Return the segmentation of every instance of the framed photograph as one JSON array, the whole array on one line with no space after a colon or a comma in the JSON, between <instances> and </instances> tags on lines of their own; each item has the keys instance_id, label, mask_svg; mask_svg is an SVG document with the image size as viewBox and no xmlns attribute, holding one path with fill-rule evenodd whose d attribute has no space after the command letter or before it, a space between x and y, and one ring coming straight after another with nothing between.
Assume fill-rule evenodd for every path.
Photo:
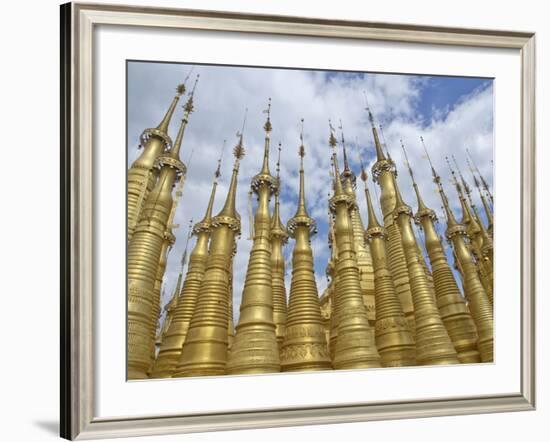
<instances>
[{"instance_id":1,"label":"framed photograph","mask_svg":"<svg viewBox=\"0 0 550 442\"><path fill-rule=\"evenodd\" d=\"M69 3L61 6L61 256L61 436L69 440L526 410L535 408L534 299L534 151L534 34L205 11Z\"/></svg>"}]
</instances>

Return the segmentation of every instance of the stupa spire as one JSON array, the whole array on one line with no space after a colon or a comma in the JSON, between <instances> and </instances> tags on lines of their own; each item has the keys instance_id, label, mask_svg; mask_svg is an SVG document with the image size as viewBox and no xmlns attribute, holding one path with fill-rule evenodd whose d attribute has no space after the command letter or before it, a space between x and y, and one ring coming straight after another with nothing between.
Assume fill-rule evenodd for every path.
<instances>
[{"instance_id":1,"label":"stupa spire","mask_svg":"<svg viewBox=\"0 0 550 442\"><path fill-rule=\"evenodd\" d=\"M305 155L304 139L303 134L303 126L304 120L302 117L301 121L300 142L299 151L300 161L299 178L300 176L299 185L299 193L297 209L294 217L309 217L306 206L305 197L304 172L304 166L303 159Z\"/></svg>"},{"instance_id":2,"label":"stupa spire","mask_svg":"<svg viewBox=\"0 0 550 442\"><path fill-rule=\"evenodd\" d=\"M270 139L270 134L272 130L272 126L270 118L271 114L271 97L268 100L268 108L263 112L267 114L266 122L263 127L265 134L264 152L262 169L260 173L266 175L270 175L269 164Z\"/></svg>"},{"instance_id":3,"label":"stupa spire","mask_svg":"<svg viewBox=\"0 0 550 442\"><path fill-rule=\"evenodd\" d=\"M224 205L222 209L217 216L218 217L222 216L236 219L239 218L236 209L236 199L237 177L241 159L245 156L245 150L243 142L243 136L248 110L246 108L241 131L236 134L238 141L233 149L233 153L235 160L234 162L232 175L228 192Z\"/></svg>"},{"instance_id":4,"label":"stupa spire","mask_svg":"<svg viewBox=\"0 0 550 442\"><path fill-rule=\"evenodd\" d=\"M483 187L489 198L492 204L494 203L493 198L493 196L489 186L487 182L481 173L475 162L472 157L469 151L469 149L466 149L467 156L473 165L482 183Z\"/></svg>"},{"instance_id":5,"label":"stupa spire","mask_svg":"<svg viewBox=\"0 0 550 442\"><path fill-rule=\"evenodd\" d=\"M288 240L288 233L280 218L280 194L281 190L280 167L281 143L278 144L278 156L276 168L277 189L275 193L275 205L273 214L271 220L271 257L272 279L273 305L273 317L276 328L276 337L280 351L282 345L284 336L287 316L286 293L285 284L285 262L283 252L283 248Z\"/></svg>"},{"instance_id":6,"label":"stupa spire","mask_svg":"<svg viewBox=\"0 0 550 442\"><path fill-rule=\"evenodd\" d=\"M377 160L380 161L386 160L376 127L374 122L374 118L370 108L367 95L365 91L363 93L365 98L366 106L365 110L366 110L368 114L368 118L372 129L377 157Z\"/></svg>"},{"instance_id":7,"label":"stupa spire","mask_svg":"<svg viewBox=\"0 0 550 442\"><path fill-rule=\"evenodd\" d=\"M155 161L155 165L159 170L159 178L154 187L144 202L140 220L135 229L128 246L128 313L127 317L128 335L128 378L133 379L146 378L153 362L153 356L156 318L154 318L154 308L156 304L155 283L161 262L161 257L165 259L168 241L171 241L169 226L170 214L174 202L172 191L175 183L183 179L186 172L186 167L179 159L179 148L174 147L172 151L158 156Z\"/></svg>"},{"instance_id":8,"label":"stupa spire","mask_svg":"<svg viewBox=\"0 0 550 442\"><path fill-rule=\"evenodd\" d=\"M493 225L493 216L490 208L483 193L482 193L480 184L475 174L471 163L467 156L467 162L474 181L474 185L475 185L478 191L479 197L482 203L487 219L487 230L492 237ZM487 194L490 195L488 191L486 190ZM480 224L482 221L480 219ZM491 199L492 202L492 196Z\"/></svg>"},{"instance_id":9,"label":"stupa spire","mask_svg":"<svg viewBox=\"0 0 550 442\"><path fill-rule=\"evenodd\" d=\"M472 249L480 275L481 281L491 304L493 304L493 267L492 262L487 255L492 254L492 241L488 235L482 222L479 218L471 197L471 190L464 178L453 154L452 158L461 179L463 192L459 192L459 196L464 214L462 222L465 225L467 233L470 239L470 245ZM448 158L446 158L452 173L455 186L457 181L454 171L450 165ZM467 199L463 196L465 191ZM459 185L456 190L461 190Z\"/></svg>"},{"instance_id":10,"label":"stupa spire","mask_svg":"<svg viewBox=\"0 0 550 442\"><path fill-rule=\"evenodd\" d=\"M479 338L478 343L478 347L481 359L484 363L493 361L493 322L492 309L487 296L481 282L471 253L468 244L465 227L457 222L449 206L448 200L442 185L440 176L436 172L422 137L421 140L432 170L432 174L443 204L447 218L446 238L452 243L455 257L462 276L465 296L468 301L468 306L476 326Z\"/></svg>"},{"instance_id":11,"label":"stupa spire","mask_svg":"<svg viewBox=\"0 0 550 442\"><path fill-rule=\"evenodd\" d=\"M199 81L200 75L197 75L192 89L184 106L183 105L184 113L173 147L170 150L170 156L176 159L179 159L179 154L181 149L182 141L184 134L186 128L191 114L194 110L194 95L198 81Z\"/></svg>"},{"instance_id":12,"label":"stupa spire","mask_svg":"<svg viewBox=\"0 0 550 442\"><path fill-rule=\"evenodd\" d=\"M343 192L340 177L335 147L336 143L333 128L329 121L330 134L329 143L331 147L334 166L334 194L329 202L331 209L335 215L334 227L335 241L338 253L335 271L337 280L334 303L335 307L333 314L336 322L337 334L333 348L333 368L340 369L380 367L381 361L376 346L373 333L370 327L361 289L359 269L353 240L352 224L349 209L353 203L353 197Z\"/></svg>"},{"instance_id":13,"label":"stupa spire","mask_svg":"<svg viewBox=\"0 0 550 442\"><path fill-rule=\"evenodd\" d=\"M240 161L245 153L243 142L244 125L246 120L246 111L241 131L237 133L238 142L232 152L235 157L231 181L225 203L221 211L211 221L210 243L203 276L181 356L172 377L191 376L218 375L225 374L227 357L229 318L229 295L233 254L235 237L240 234L240 216L236 210L236 200L237 180Z\"/></svg>"},{"instance_id":14,"label":"stupa spire","mask_svg":"<svg viewBox=\"0 0 550 442\"><path fill-rule=\"evenodd\" d=\"M180 295L181 300L175 309L172 322L164 338L151 375L152 378L163 378L172 376L181 355L193 313L197 302L200 286L204 276L206 263L208 256L208 245L212 228L212 210L219 179L221 175L220 170L225 144L225 139L214 176L209 200L203 219L193 226L192 233L196 238L196 243L190 255L188 268Z\"/></svg>"},{"instance_id":15,"label":"stupa spire","mask_svg":"<svg viewBox=\"0 0 550 442\"><path fill-rule=\"evenodd\" d=\"M421 143L422 145L430 166L434 183L436 184L441 199L443 204L443 208L446 216L448 226L452 227L458 225L458 223L455 217L453 212L450 207L448 199L441 182L441 178L436 171L422 136L420 136Z\"/></svg>"},{"instance_id":16,"label":"stupa spire","mask_svg":"<svg viewBox=\"0 0 550 442\"><path fill-rule=\"evenodd\" d=\"M411 167L405 146L401 139L400 142L404 155L406 164L413 186L417 199L418 211L426 210L427 208L423 200L417 183L416 182L413 171Z\"/></svg>"},{"instance_id":17,"label":"stupa spire","mask_svg":"<svg viewBox=\"0 0 550 442\"><path fill-rule=\"evenodd\" d=\"M169 125L172 117L175 110L180 97L185 94L186 90L186 84L194 68L192 68L189 72L183 82L176 87L176 94L173 99L166 113L161 121L157 126L156 129L161 132L167 134Z\"/></svg>"},{"instance_id":18,"label":"stupa spire","mask_svg":"<svg viewBox=\"0 0 550 442\"><path fill-rule=\"evenodd\" d=\"M408 271L416 322L416 330L415 337L417 348L416 358L419 365L449 364L458 363L457 354L441 318L435 299L435 294L426 270L423 265L423 260L411 222L412 218L412 212L410 207L404 203L394 174L392 174L396 196L396 203L393 213L393 218L399 229Z\"/></svg>"},{"instance_id":19,"label":"stupa spire","mask_svg":"<svg viewBox=\"0 0 550 442\"><path fill-rule=\"evenodd\" d=\"M249 258L240 308L240 313L234 340L228 356L227 374L261 373L280 372L280 363L273 312L273 301L271 259L271 220L269 208L270 197L277 190L278 180L271 175L267 165L268 158L268 146L264 151L264 166L260 172L252 178L251 189L257 196L257 205L254 217L253 242ZM268 105L268 117L271 109Z\"/></svg>"},{"instance_id":20,"label":"stupa spire","mask_svg":"<svg viewBox=\"0 0 550 442\"><path fill-rule=\"evenodd\" d=\"M281 367L283 371L306 371L330 369L331 365L320 308L318 292L314 273L313 256L309 238L316 232L316 225L314 220L308 216L305 210L305 198L303 160L305 153L305 149L303 141L303 118L300 139L299 155L300 159L300 193L298 205L304 205L304 210L298 209L296 215L288 221L288 231L295 240L292 258L292 275L285 335L281 350Z\"/></svg>"},{"instance_id":21,"label":"stupa spire","mask_svg":"<svg viewBox=\"0 0 550 442\"><path fill-rule=\"evenodd\" d=\"M367 173L361 164L361 179L363 179L369 219L365 237L373 257L376 313L375 339L378 350L380 354L383 366L407 366L416 364L415 347L414 341L404 315L401 304L395 291L392 275L387 263L386 250L386 230L378 223L367 184Z\"/></svg>"},{"instance_id":22,"label":"stupa spire","mask_svg":"<svg viewBox=\"0 0 550 442\"><path fill-rule=\"evenodd\" d=\"M477 349L477 334L473 320L461 295L450 266L447 261L441 241L434 224L437 220L435 212L424 204L409 161L405 146L401 143L403 151L419 204L418 210L415 216L415 222L422 229L426 248L430 260L436 298L437 306L446 329L457 353L458 358L461 363L472 363L480 361L479 353Z\"/></svg>"},{"instance_id":23,"label":"stupa spire","mask_svg":"<svg viewBox=\"0 0 550 442\"><path fill-rule=\"evenodd\" d=\"M133 163L128 172L127 185L127 240L130 241L141 215L143 205L156 182L157 175L153 167L158 156L172 146L172 140L168 134L168 127L180 97L186 92L185 83L187 77L183 83L178 85L176 89L176 94L173 99L166 114L159 125L155 128L149 128L144 130L140 138L140 144L138 148L144 148L139 156Z\"/></svg>"}]
</instances>

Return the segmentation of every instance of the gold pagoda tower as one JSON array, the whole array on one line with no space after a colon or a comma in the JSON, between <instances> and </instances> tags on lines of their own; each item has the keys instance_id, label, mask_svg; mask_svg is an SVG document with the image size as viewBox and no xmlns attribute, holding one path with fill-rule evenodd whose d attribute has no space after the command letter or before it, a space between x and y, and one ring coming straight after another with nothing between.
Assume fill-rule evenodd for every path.
<instances>
[{"instance_id":1,"label":"gold pagoda tower","mask_svg":"<svg viewBox=\"0 0 550 442\"><path fill-rule=\"evenodd\" d=\"M396 200L397 194L394 182L395 166L392 160L385 157L382 148L372 113L367 103L367 111L372 130L377 159L371 170L373 181L379 185L381 189L380 202L384 224L388 236L387 245L388 261L394 281L395 289L401 302L404 314L414 339L416 333L415 318L415 311L413 303L411 287L405 254L400 231L398 225L395 221L394 216L394 210L396 206Z\"/></svg>"},{"instance_id":2,"label":"gold pagoda tower","mask_svg":"<svg viewBox=\"0 0 550 442\"><path fill-rule=\"evenodd\" d=\"M194 111L193 92L184 107L184 115L178 133L176 142L168 153L158 156L155 163L159 170L159 177L155 186L146 199L137 225L128 246L128 357L128 379L141 379L146 378L151 365L154 346L156 322L154 315L155 298L154 287L173 203L172 191L175 184L184 178L186 171L186 166L180 161L179 154L183 137L190 114Z\"/></svg>"},{"instance_id":3,"label":"gold pagoda tower","mask_svg":"<svg viewBox=\"0 0 550 442\"><path fill-rule=\"evenodd\" d=\"M158 156L172 147L172 141L168 133L168 128L177 104L180 98L185 92L185 84L179 84L176 89L177 92L170 105L164 117L157 127L145 129L140 138L140 145L143 149L140 155L133 163L128 171L127 186L127 241L129 242L133 234L139 220L143 205L155 184L156 175L154 172L154 166Z\"/></svg>"},{"instance_id":4,"label":"gold pagoda tower","mask_svg":"<svg viewBox=\"0 0 550 442\"><path fill-rule=\"evenodd\" d=\"M431 266L434 283L437 306L444 324L456 351L460 363L473 363L480 362L480 356L477 347L478 337L476 327L466 304L461 294L451 269L447 261L441 241L434 224L437 220L436 212L426 206L422 198L411 167L405 147L401 141L402 147L409 173L417 199L418 208L414 220L423 231L425 244Z\"/></svg>"},{"instance_id":5,"label":"gold pagoda tower","mask_svg":"<svg viewBox=\"0 0 550 442\"><path fill-rule=\"evenodd\" d=\"M227 374L271 373L280 371L280 362L273 315L272 275L271 262L271 220L269 208L270 197L277 189L277 179L270 174L269 167L270 134L272 130L270 118L271 104L270 98L267 111L267 119L264 125L265 137L263 163L260 173L253 177L251 184L251 189L258 197L258 203L254 217L253 242L251 249L240 308L240 314L232 347L228 357Z\"/></svg>"},{"instance_id":6,"label":"gold pagoda tower","mask_svg":"<svg viewBox=\"0 0 550 442\"><path fill-rule=\"evenodd\" d=\"M231 263L234 251L235 237L240 234L241 222L236 207L237 180L240 161L244 155L243 137L244 125L243 121L243 128L238 134L238 143L235 147L233 152L235 159L229 188L225 203L221 211L211 221L211 237L208 257L203 278L181 355L172 377L221 375L225 374L227 359L229 311L229 287Z\"/></svg>"},{"instance_id":7,"label":"gold pagoda tower","mask_svg":"<svg viewBox=\"0 0 550 442\"><path fill-rule=\"evenodd\" d=\"M447 225L446 236L449 241L452 242L455 258L462 276L465 296L468 302L468 306L476 326L478 334L478 348L482 362L493 362L493 319L492 308L479 278L469 246L465 227L457 222L449 204L448 199L443 188L440 177L437 173L426 149L426 153L430 164L433 178L435 182L443 204L447 219Z\"/></svg>"},{"instance_id":8,"label":"gold pagoda tower","mask_svg":"<svg viewBox=\"0 0 550 442\"><path fill-rule=\"evenodd\" d=\"M344 192L341 182L336 153L336 141L333 128L329 123L330 129L329 143L333 151L332 158L334 169L334 193L329 202L335 217L334 226L336 247L338 252L335 271L338 279L336 286L334 305L334 312L337 330L337 335L334 346L333 368L338 369L381 367L381 361L374 340L373 334L370 328L361 290L360 277L353 243L352 226L349 210L352 204L352 198Z\"/></svg>"},{"instance_id":9,"label":"gold pagoda tower","mask_svg":"<svg viewBox=\"0 0 550 442\"><path fill-rule=\"evenodd\" d=\"M208 257L208 247L212 226L212 214L218 182L220 176L221 160L221 155L215 173L209 200L204 216L201 221L193 226L192 233L196 238L195 245L190 255L188 268L183 287L179 293L179 301L174 311L172 321L163 338L158 356L153 367L152 378L162 378L171 376L181 356L190 322L195 308Z\"/></svg>"},{"instance_id":10,"label":"gold pagoda tower","mask_svg":"<svg viewBox=\"0 0 550 442\"><path fill-rule=\"evenodd\" d=\"M494 203L493 196L489 186L487 182L481 173L479 169L472 158L468 149L466 149L468 163L472 172L474 176L474 181L477 181L473 173L472 166L473 165L478 175L486 194L489 198L492 206ZM488 221L488 225L487 229L492 237L493 231L492 211L487 201L480 191L480 198L484 207ZM479 190L479 184L478 187Z\"/></svg>"},{"instance_id":11,"label":"gold pagoda tower","mask_svg":"<svg viewBox=\"0 0 550 442\"><path fill-rule=\"evenodd\" d=\"M281 146L279 142L278 153L277 170L277 189L275 193L275 198L274 211L271 220L271 255L272 277L273 309L273 317L276 328L276 334L279 350L281 349L285 333L285 327L287 319L287 306L285 282L285 264L283 252L283 247L288 241L288 232L280 218L280 194L281 190L280 171L280 162Z\"/></svg>"},{"instance_id":12,"label":"gold pagoda tower","mask_svg":"<svg viewBox=\"0 0 550 442\"><path fill-rule=\"evenodd\" d=\"M356 177L349 165L343 129L341 120L340 122L341 143L343 154L344 168L340 178L341 178L344 191L351 199L349 210L352 227L353 242L360 275L361 289L371 329L374 333L375 322L376 318L374 272L371 254L369 248L365 242L364 234L365 230L361 217L355 191L356 187Z\"/></svg>"},{"instance_id":13,"label":"gold pagoda tower","mask_svg":"<svg viewBox=\"0 0 550 442\"><path fill-rule=\"evenodd\" d=\"M451 166L451 172L454 178L455 186L459 192L463 211L463 220L461 223L465 225L470 239L472 251L475 257L480 279L492 306L493 304L493 242L482 220L472 199L470 187L466 181L453 154L452 158L461 180L462 186L458 185L454 171ZM488 225L492 227L492 217L488 215ZM478 186L480 198L484 199Z\"/></svg>"},{"instance_id":14,"label":"gold pagoda tower","mask_svg":"<svg viewBox=\"0 0 550 442\"><path fill-rule=\"evenodd\" d=\"M316 223L308 214L305 201L304 172L303 160L305 153L302 130L300 136L301 144L299 149L300 163L300 180L298 206L295 215L288 222L288 230L295 241L292 259L292 276L285 334L281 352L281 363L282 371L307 371L331 369L331 363L320 309L319 298L314 272L313 257L310 241L311 236L316 233Z\"/></svg>"},{"instance_id":15,"label":"gold pagoda tower","mask_svg":"<svg viewBox=\"0 0 550 442\"><path fill-rule=\"evenodd\" d=\"M384 367L392 367L416 365L416 350L414 341L395 290L393 279L387 261L386 244L387 238L385 229L379 224L373 207L367 183L367 174L362 166L361 177L364 183L368 212L368 227L364 235L369 245L373 259L374 267L375 298L376 310L375 338L378 350Z\"/></svg>"},{"instance_id":16,"label":"gold pagoda tower","mask_svg":"<svg viewBox=\"0 0 550 442\"><path fill-rule=\"evenodd\" d=\"M379 142L370 109L367 109L375 137L375 144L377 160L372 169L373 178L381 187L381 203L385 226L388 233L388 248L390 265L397 289L400 283L396 275L401 275L403 266L407 271L409 287L411 291L415 325L416 358L419 365L434 365L458 363L457 354L441 319L436 303L432 285L427 273L427 269L420 253L418 244L411 224L412 212L409 206L404 203L396 179L396 169L393 160L386 158ZM403 305L404 313L411 307ZM398 245L395 238L399 239Z\"/></svg>"}]
</instances>

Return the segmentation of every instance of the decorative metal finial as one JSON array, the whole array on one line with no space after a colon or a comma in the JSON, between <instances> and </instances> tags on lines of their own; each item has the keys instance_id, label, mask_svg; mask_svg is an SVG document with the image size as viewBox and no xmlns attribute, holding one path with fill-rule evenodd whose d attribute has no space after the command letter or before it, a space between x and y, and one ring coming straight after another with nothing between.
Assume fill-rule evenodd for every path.
<instances>
[{"instance_id":1,"label":"decorative metal finial","mask_svg":"<svg viewBox=\"0 0 550 442\"><path fill-rule=\"evenodd\" d=\"M276 166L276 176L278 183L280 180L280 162L282 146L280 141L278 144L278 154Z\"/></svg>"},{"instance_id":2,"label":"decorative metal finial","mask_svg":"<svg viewBox=\"0 0 550 442\"><path fill-rule=\"evenodd\" d=\"M407 152L406 150L402 139L400 139L400 143L405 157L405 164L408 169L411 179L413 182L413 184L415 184L415 180L414 176L408 157Z\"/></svg>"},{"instance_id":3,"label":"decorative metal finial","mask_svg":"<svg viewBox=\"0 0 550 442\"><path fill-rule=\"evenodd\" d=\"M335 147L337 143L337 142L336 138L334 134L335 130L332 124L331 119L328 120L329 124L330 135L329 140L329 145L332 147L334 155L336 153L335 151Z\"/></svg>"},{"instance_id":4,"label":"decorative metal finial","mask_svg":"<svg viewBox=\"0 0 550 442\"><path fill-rule=\"evenodd\" d=\"M462 188L456 176L456 174L454 170L451 165L449 158L445 155L445 159L452 175L452 182L456 189L459 195L462 196Z\"/></svg>"},{"instance_id":5,"label":"decorative metal finial","mask_svg":"<svg viewBox=\"0 0 550 442\"><path fill-rule=\"evenodd\" d=\"M365 185L365 187L367 186L367 182L368 176L362 160L360 160L361 173L360 176Z\"/></svg>"},{"instance_id":6,"label":"decorative metal finial","mask_svg":"<svg viewBox=\"0 0 550 442\"><path fill-rule=\"evenodd\" d=\"M300 122L301 122L300 136L300 140L299 155L303 158L305 154L304 141L303 133L304 127L304 118L301 118Z\"/></svg>"},{"instance_id":7,"label":"decorative metal finial","mask_svg":"<svg viewBox=\"0 0 550 442\"><path fill-rule=\"evenodd\" d=\"M221 165L224 153L226 146L226 141L224 138L223 142L222 151L221 149L220 157L218 158L216 171L215 172L215 180L217 180L221 175Z\"/></svg>"},{"instance_id":8,"label":"decorative metal finial","mask_svg":"<svg viewBox=\"0 0 550 442\"><path fill-rule=\"evenodd\" d=\"M193 87L190 93L189 92L189 97L186 103L183 107L186 114L184 118L186 118L193 112L194 108L193 102L195 90L201 74L197 74Z\"/></svg>"},{"instance_id":9,"label":"decorative metal finial","mask_svg":"<svg viewBox=\"0 0 550 442\"><path fill-rule=\"evenodd\" d=\"M428 151L427 149L424 141L423 136L420 136L420 139L427 158L429 162L432 171L432 175L434 180L434 182L439 183L440 179L440 178L435 169Z\"/></svg>"},{"instance_id":10,"label":"decorative metal finial","mask_svg":"<svg viewBox=\"0 0 550 442\"><path fill-rule=\"evenodd\" d=\"M241 130L236 133L236 135L238 139L238 144L234 147L233 151L234 157L238 160L239 160L243 158L245 154L245 150L243 144L243 135L246 122L247 118L248 108L245 108L245 110L242 127Z\"/></svg>"},{"instance_id":11,"label":"decorative metal finial","mask_svg":"<svg viewBox=\"0 0 550 442\"><path fill-rule=\"evenodd\" d=\"M268 98L268 105L267 109L264 110L263 113L267 114L267 118L266 121L264 125L264 129L266 132L270 132L272 129L271 121L270 120L271 100L271 98Z\"/></svg>"},{"instance_id":12,"label":"decorative metal finial","mask_svg":"<svg viewBox=\"0 0 550 442\"><path fill-rule=\"evenodd\" d=\"M374 120L370 107L366 91L363 90L363 94L365 98L366 106L365 110L368 112L368 117L371 124L374 129Z\"/></svg>"},{"instance_id":13,"label":"decorative metal finial","mask_svg":"<svg viewBox=\"0 0 550 442\"><path fill-rule=\"evenodd\" d=\"M383 142L383 147L385 148L386 154L389 160L391 161L391 157L388 146L385 136L382 124L379 124L379 127Z\"/></svg>"},{"instance_id":14,"label":"decorative metal finial","mask_svg":"<svg viewBox=\"0 0 550 442\"><path fill-rule=\"evenodd\" d=\"M456 159L453 153L451 156L456 168L461 180L462 184L463 187L469 199L469 200L471 204L471 189L464 177Z\"/></svg>"}]
</instances>

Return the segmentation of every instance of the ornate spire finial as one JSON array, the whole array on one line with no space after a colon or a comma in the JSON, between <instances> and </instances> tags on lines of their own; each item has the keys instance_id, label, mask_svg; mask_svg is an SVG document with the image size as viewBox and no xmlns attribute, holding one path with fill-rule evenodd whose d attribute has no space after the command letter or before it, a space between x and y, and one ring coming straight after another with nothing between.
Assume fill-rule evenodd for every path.
<instances>
[{"instance_id":1,"label":"ornate spire finial","mask_svg":"<svg viewBox=\"0 0 550 442\"><path fill-rule=\"evenodd\" d=\"M419 137L421 141L428 160L432 171L433 179L434 183L436 183L437 188L443 203L444 211L447 220L448 228L459 224L458 223L451 209L449 204L448 199L442 185L440 176L437 173L431 160L431 158L425 144L424 140L422 136Z\"/></svg>"},{"instance_id":2,"label":"ornate spire finial","mask_svg":"<svg viewBox=\"0 0 550 442\"><path fill-rule=\"evenodd\" d=\"M276 166L276 176L278 183L280 180L280 161L282 146L280 141L278 144L278 154Z\"/></svg>"},{"instance_id":3,"label":"ornate spire finial","mask_svg":"<svg viewBox=\"0 0 550 442\"><path fill-rule=\"evenodd\" d=\"M237 144L232 151L235 158L231 180L225 203L221 211L217 216L217 218L226 218L239 221L239 216L236 210L236 199L237 177L240 161L245 155L245 150L243 144L243 136L248 109L245 109L245 113L241 130L236 133L238 140ZM234 227L238 230L240 229L240 223Z\"/></svg>"},{"instance_id":4,"label":"ornate spire finial","mask_svg":"<svg viewBox=\"0 0 550 442\"><path fill-rule=\"evenodd\" d=\"M194 104L193 102L195 90L201 74L197 74L193 87L190 93L187 101L184 107L185 114L184 118L187 119L189 116L194 110Z\"/></svg>"},{"instance_id":5,"label":"ornate spire finial","mask_svg":"<svg viewBox=\"0 0 550 442\"><path fill-rule=\"evenodd\" d=\"M193 98L196 87L199 78L198 74L194 84L194 85L189 95L189 97L186 103L183 107L184 111L184 115L181 121L181 124L173 146L170 152L170 156L176 159L179 159L179 154L181 147L183 137L188 121L190 115L194 109Z\"/></svg>"},{"instance_id":6,"label":"ornate spire finial","mask_svg":"<svg viewBox=\"0 0 550 442\"><path fill-rule=\"evenodd\" d=\"M329 119L329 128L330 132L329 141L329 145L330 145L332 149L334 154L335 154L335 149L337 142L334 132L335 132L334 128L332 125L331 119Z\"/></svg>"},{"instance_id":7,"label":"ornate spire finial","mask_svg":"<svg viewBox=\"0 0 550 442\"><path fill-rule=\"evenodd\" d=\"M188 250L188 247L190 239L193 235L193 219L190 219L188 226L186 237L186 240L184 250L181 257L180 264L180 279L183 272L183 269L186 263ZM179 290L177 290L178 295L179 294Z\"/></svg>"},{"instance_id":8,"label":"ornate spire finial","mask_svg":"<svg viewBox=\"0 0 550 442\"><path fill-rule=\"evenodd\" d=\"M492 230L493 224L493 219L491 211L489 206L481 190L480 184L477 178L474 173L471 163L467 157L466 159L476 187L481 201L484 208L487 219L488 225L489 230ZM475 205L471 202L471 198L470 203L475 213L476 210ZM483 229L484 228L483 224L480 219L479 225L480 223ZM490 199L491 197L490 193L489 195Z\"/></svg>"},{"instance_id":9,"label":"ornate spire finial","mask_svg":"<svg viewBox=\"0 0 550 442\"><path fill-rule=\"evenodd\" d=\"M176 94L173 99L170 106L161 122L159 124L156 129L160 132L167 134L168 129L171 119L176 107L177 103L182 95L185 93L186 89L185 85L190 74L189 72L186 78L185 78L183 83L177 85L176 90Z\"/></svg>"},{"instance_id":10,"label":"ornate spire finial","mask_svg":"<svg viewBox=\"0 0 550 442\"><path fill-rule=\"evenodd\" d=\"M236 134L238 141L237 145L235 146L233 150L233 154L237 161L236 162L236 166L240 160L244 157L245 153L245 151L243 143L243 137L247 116L248 108L245 108L245 112L242 127L240 132L239 130Z\"/></svg>"},{"instance_id":11,"label":"ornate spire finial","mask_svg":"<svg viewBox=\"0 0 550 442\"><path fill-rule=\"evenodd\" d=\"M298 206L297 211L295 217L302 216L308 217L305 201L304 176L304 166L303 159L305 155L305 151L303 135L303 130L304 120L302 117L301 121L300 142L298 153L300 157L300 171L299 169L300 179L299 195Z\"/></svg>"},{"instance_id":12,"label":"ornate spire finial","mask_svg":"<svg viewBox=\"0 0 550 442\"><path fill-rule=\"evenodd\" d=\"M344 164L344 174L351 174L351 169L350 169L348 160L346 147L345 142L342 120L340 118L339 123L339 128L341 132L341 140L343 152Z\"/></svg>"},{"instance_id":13,"label":"ornate spire finial","mask_svg":"<svg viewBox=\"0 0 550 442\"><path fill-rule=\"evenodd\" d=\"M268 98L268 105L267 109L264 110L263 113L267 114L267 118L265 123L264 125L264 129L266 132L266 136L270 131L271 133L272 127L270 119L271 102L271 98Z\"/></svg>"},{"instance_id":14,"label":"ornate spire finial","mask_svg":"<svg viewBox=\"0 0 550 442\"><path fill-rule=\"evenodd\" d=\"M406 166L409 172L417 198L418 207L418 211L425 210L426 208L425 204L424 203L420 194L419 188L415 180L413 171L411 165L409 161L407 152L404 144L402 140L403 139L400 139L400 143L404 154Z\"/></svg>"},{"instance_id":15,"label":"ornate spire finial","mask_svg":"<svg viewBox=\"0 0 550 442\"><path fill-rule=\"evenodd\" d=\"M278 156L276 166L276 175L277 187L275 193L275 198L274 211L272 216L271 229L272 236L277 236L283 239L283 243L285 243L288 237L286 229L282 223L280 217L280 193L281 189L280 172L280 162L282 146L280 142L278 144Z\"/></svg>"},{"instance_id":16,"label":"ornate spire finial","mask_svg":"<svg viewBox=\"0 0 550 442\"><path fill-rule=\"evenodd\" d=\"M455 172L451 165L450 161L448 157L449 156L444 156L452 176L452 182L456 189L459 197L462 198L464 197L462 186L460 184L458 180Z\"/></svg>"},{"instance_id":17,"label":"ornate spire finial","mask_svg":"<svg viewBox=\"0 0 550 442\"><path fill-rule=\"evenodd\" d=\"M474 205L472 204L471 193L471 189L467 182L466 181L462 173L454 154L451 155L451 156L454 163L457 171L461 180L462 186L466 194L471 205Z\"/></svg>"},{"instance_id":18,"label":"ornate spire finial","mask_svg":"<svg viewBox=\"0 0 550 442\"><path fill-rule=\"evenodd\" d=\"M374 229L382 229L382 228L378 221L374 208L368 187L367 182L367 174L364 168L363 164L361 164L361 178L364 183L365 199L366 197L368 216L368 220L367 231Z\"/></svg>"},{"instance_id":19,"label":"ornate spire finial","mask_svg":"<svg viewBox=\"0 0 550 442\"><path fill-rule=\"evenodd\" d=\"M363 94L365 98L366 106L365 110L368 112L368 117L370 122L373 129L375 129L374 120L370 107L366 91L363 91Z\"/></svg>"},{"instance_id":20,"label":"ornate spire finial","mask_svg":"<svg viewBox=\"0 0 550 442\"><path fill-rule=\"evenodd\" d=\"M368 116L371 126L374 138L376 152L377 154L377 160L380 161L386 160L379 138L376 126L375 125L374 120L369 104L366 92L363 90L364 97L365 95L366 106L365 110L368 112Z\"/></svg>"},{"instance_id":21,"label":"ornate spire finial","mask_svg":"<svg viewBox=\"0 0 550 442\"><path fill-rule=\"evenodd\" d=\"M382 136L383 143L382 145L389 160L393 162L393 161L390 154L388 146L383 129L383 128L382 124L379 124L379 126L380 132Z\"/></svg>"},{"instance_id":22,"label":"ornate spire finial","mask_svg":"<svg viewBox=\"0 0 550 442\"><path fill-rule=\"evenodd\" d=\"M488 196L491 201L492 204L493 202L493 196L487 183L480 171L472 157L469 151L469 149L466 149L467 155L470 159L476 170L483 185L483 187Z\"/></svg>"},{"instance_id":23,"label":"ornate spire finial","mask_svg":"<svg viewBox=\"0 0 550 442\"><path fill-rule=\"evenodd\" d=\"M224 140L223 146L221 151L220 156L217 162L217 167L215 171L213 180L211 193L205 214L203 218L200 222L196 224L194 228L194 232L197 233L201 231L207 231L211 228L210 223L212 218L213 206L217 188L218 184L218 180L221 175L221 164L226 144L226 140Z\"/></svg>"},{"instance_id":24,"label":"ornate spire finial","mask_svg":"<svg viewBox=\"0 0 550 442\"><path fill-rule=\"evenodd\" d=\"M226 141L224 138L223 143L222 149L220 155L220 156L217 162L217 167L215 173L215 179L217 182L217 180L221 175L221 165L225 149L226 145Z\"/></svg>"},{"instance_id":25,"label":"ornate spire finial","mask_svg":"<svg viewBox=\"0 0 550 442\"><path fill-rule=\"evenodd\" d=\"M262 112L268 115L265 123L263 127L265 131L264 156L262 168L259 175L270 176L269 164L270 142L270 134L272 127L270 119L271 103L271 98L268 98L268 104L267 108ZM255 185L253 179L253 188ZM256 182L256 186L258 185Z\"/></svg>"}]
</instances>

